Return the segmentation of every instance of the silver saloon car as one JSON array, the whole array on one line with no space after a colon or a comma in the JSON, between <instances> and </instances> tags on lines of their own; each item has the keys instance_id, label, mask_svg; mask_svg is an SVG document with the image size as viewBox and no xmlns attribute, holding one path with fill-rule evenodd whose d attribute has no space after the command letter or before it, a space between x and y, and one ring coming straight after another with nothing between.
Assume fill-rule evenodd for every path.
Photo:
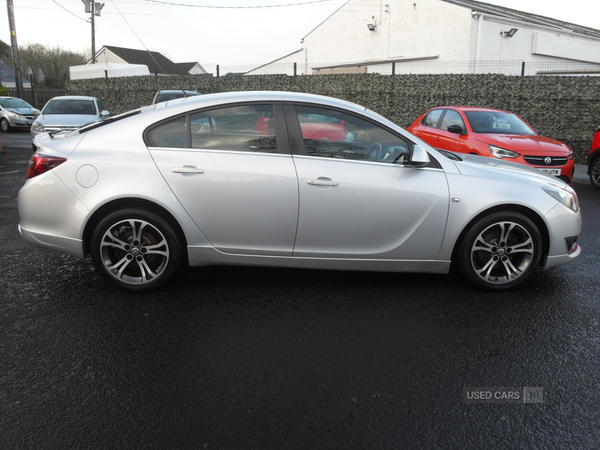
<instances>
[{"instance_id":1,"label":"silver saloon car","mask_svg":"<svg viewBox=\"0 0 600 450\"><path fill-rule=\"evenodd\" d=\"M344 101L315 95L281 92L233 92L190 97L132 111L66 134L38 137L39 150L32 156L25 184L19 192L20 233L28 243L84 258L89 255L99 274L118 288L136 293L157 289L171 279L181 265L242 265L349 270L448 273L451 266L477 287L500 291L522 284L536 268L547 269L572 261L582 252L576 241L582 227L577 194L560 180L523 165L436 150L403 129L366 108Z\"/></svg>"},{"instance_id":2,"label":"silver saloon car","mask_svg":"<svg viewBox=\"0 0 600 450\"><path fill-rule=\"evenodd\" d=\"M34 142L37 135L44 133L54 133L64 131L72 131L78 129L87 124L99 121L109 116L109 112L104 109L100 100L94 97L78 96L61 96L55 97L48 101L35 121L31 126L31 135Z\"/></svg>"}]
</instances>

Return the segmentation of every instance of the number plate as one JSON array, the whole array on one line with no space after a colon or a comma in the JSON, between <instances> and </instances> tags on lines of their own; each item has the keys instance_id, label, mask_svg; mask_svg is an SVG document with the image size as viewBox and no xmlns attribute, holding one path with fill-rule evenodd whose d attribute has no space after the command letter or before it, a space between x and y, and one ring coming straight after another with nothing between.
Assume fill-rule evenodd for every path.
<instances>
[{"instance_id":1,"label":"number plate","mask_svg":"<svg viewBox=\"0 0 600 450\"><path fill-rule=\"evenodd\" d=\"M538 169L543 171L550 175L559 176L561 175L561 169L547 168L538 168Z\"/></svg>"}]
</instances>

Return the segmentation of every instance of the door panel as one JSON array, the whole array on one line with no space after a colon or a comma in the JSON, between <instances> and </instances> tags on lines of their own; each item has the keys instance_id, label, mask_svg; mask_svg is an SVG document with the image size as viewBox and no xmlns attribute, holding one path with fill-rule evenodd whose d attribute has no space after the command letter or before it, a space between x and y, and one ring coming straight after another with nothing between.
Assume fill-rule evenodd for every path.
<instances>
[{"instance_id":1,"label":"door panel","mask_svg":"<svg viewBox=\"0 0 600 450\"><path fill-rule=\"evenodd\" d=\"M281 104L240 104L199 111L159 123L147 131L146 138L151 153L161 173L184 208L213 246L222 252L238 254L291 256L296 232L298 212L298 190L296 173L290 151Z\"/></svg>"},{"instance_id":2,"label":"door panel","mask_svg":"<svg viewBox=\"0 0 600 450\"><path fill-rule=\"evenodd\" d=\"M424 260L437 258L444 234L448 209L449 195L445 175L442 170L418 169L399 165L294 156L299 179L300 203L300 212L294 257L328 257L374 259L407 259Z\"/></svg>"},{"instance_id":3,"label":"door panel","mask_svg":"<svg viewBox=\"0 0 600 450\"><path fill-rule=\"evenodd\" d=\"M298 211L298 189L295 169L290 155L192 150L151 149L151 153L163 176L187 212L214 247L223 252L239 254L291 255L295 236Z\"/></svg>"}]
</instances>

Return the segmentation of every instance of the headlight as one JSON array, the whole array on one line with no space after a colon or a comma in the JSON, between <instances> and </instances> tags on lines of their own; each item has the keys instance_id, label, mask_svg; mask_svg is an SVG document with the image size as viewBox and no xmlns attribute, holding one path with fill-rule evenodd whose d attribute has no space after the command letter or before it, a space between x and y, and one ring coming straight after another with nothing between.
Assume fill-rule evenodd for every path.
<instances>
[{"instance_id":1,"label":"headlight","mask_svg":"<svg viewBox=\"0 0 600 450\"><path fill-rule=\"evenodd\" d=\"M579 209L579 204L577 196L575 192L570 188L566 189L555 187L543 187L544 191L561 203L576 213Z\"/></svg>"},{"instance_id":2,"label":"headlight","mask_svg":"<svg viewBox=\"0 0 600 450\"><path fill-rule=\"evenodd\" d=\"M491 145L489 145L489 149L492 154L497 158L515 158L519 156L519 154L515 152L495 146Z\"/></svg>"},{"instance_id":3,"label":"headlight","mask_svg":"<svg viewBox=\"0 0 600 450\"><path fill-rule=\"evenodd\" d=\"M23 117L22 115L12 111L8 111L9 115L15 119L23 119Z\"/></svg>"},{"instance_id":4,"label":"headlight","mask_svg":"<svg viewBox=\"0 0 600 450\"><path fill-rule=\"evenodd\" d=\"M45 130L43 126L39 123L36 120L32 125L31 129L35 132L45 132Z\"/></svg>"}]
</instances>

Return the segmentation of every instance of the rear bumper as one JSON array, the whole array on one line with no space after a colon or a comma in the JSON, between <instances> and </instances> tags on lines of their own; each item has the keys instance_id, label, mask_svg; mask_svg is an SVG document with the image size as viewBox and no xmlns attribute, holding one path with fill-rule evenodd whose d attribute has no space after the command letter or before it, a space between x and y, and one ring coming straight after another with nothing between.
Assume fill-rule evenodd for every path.
<instances>
[{"instance_id":1,"label":"rear bumper","mask_svg":"<svg viewBox=\"0 0 600 450\"><path fill-rule=\"evenodd\" d=\"M83 242L80 240L62 236L50 235L29 231L25 229L19 224L18 226L19 232L25 241L36 246L63 253L69 254L83 259L85 256L83 250Z\"/></svg>"}]
</instances>

